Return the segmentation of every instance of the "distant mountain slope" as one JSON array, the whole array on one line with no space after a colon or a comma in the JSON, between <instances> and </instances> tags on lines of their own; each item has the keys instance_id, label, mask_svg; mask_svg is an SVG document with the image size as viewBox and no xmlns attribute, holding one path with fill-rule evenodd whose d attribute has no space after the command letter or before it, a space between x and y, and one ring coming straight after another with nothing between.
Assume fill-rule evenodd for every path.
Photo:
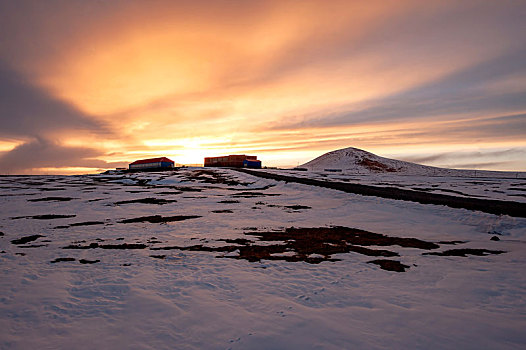
<instances>
[{"instance_id":1,"label":"distant mountain slope","mask_svg":"<svg viewBox=\"0 0 526 350\"><path fill-rule=\"evenodd\" d=\"M468 176L483 175L480 173L496 173L498 172L475 170L470 170L448 169L422 165L409 162L381 157L374 154L357 148L350 147L329 152L306 163L300 166L312 171L337 170L362 174L387 173L406 175Z\"/></svg>"}]
</instances>

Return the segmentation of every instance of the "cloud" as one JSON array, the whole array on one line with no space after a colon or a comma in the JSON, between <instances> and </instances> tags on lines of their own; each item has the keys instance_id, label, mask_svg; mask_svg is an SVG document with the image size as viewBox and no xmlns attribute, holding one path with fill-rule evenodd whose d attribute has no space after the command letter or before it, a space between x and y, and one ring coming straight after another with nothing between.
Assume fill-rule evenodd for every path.
<instances>
[{"instance_id":1,"label":"cloud","mask_svg":"<svg viewBox=\"0 0 526 350\"><path fill-rule=\"evenodd\" d=\"M462 160L478 158L482 157L487 158L497 158L518 157L523 156L526 160L526 149L514 148L502 150L492 151L487 151L482 152L478 151L460 152L446 152L423 156L418 155L414 156L405 156L403 160L419 163L432 163L440 161Z\"/></svg>"},{"instance_id":2,"label":"cloud","mask_svg":"<svg viewBox=\"0 0 526 350\"><path fill-rule=\"evenodd\" d=\"M383 122L397 120L420 120L455 115L481 113L526 110L526 91L488 91L483 88L512 76L526 76L526 48L485 61L481 63L450 74L446 76L388 96L384 98L369 100L335 113L321 111L311 116L292 118L292 122L288 121L280 122L270 126L273 130L321 127L330 127L348 125L356 125L367 122Z\"/></svg>"},{"instance_id":3,"label":"cloud","mask_svg":"<svg viewBox=\"0 0 526 350\"><path fill-rule=\"evenodd\" d=\"M46 91L31 84L20 75L7 67L0 60L0 125L0 137L36 137L60 133L66 130L78 132L109 133L104 124L95 120L90 116L82 113L72 106L53 97Z\"/></svg>"},{"instance_id":4,"label":"cloud","mask_svg":"<svg viewBox=\"0 0 526 350\"><path fill-rule=\"evenodd\" d=\"M94 158L103 156L104 154L96 149L84 147L66 147L52 141L38 138L33 141L25 143L0 156L0 168L3 173L18 174L33 173L40 168L53 167L51 168L70 167L76 167L102 169L117 167L126 165L125 163L119 162L111 163Z\"/></svg>"}]
</instances>

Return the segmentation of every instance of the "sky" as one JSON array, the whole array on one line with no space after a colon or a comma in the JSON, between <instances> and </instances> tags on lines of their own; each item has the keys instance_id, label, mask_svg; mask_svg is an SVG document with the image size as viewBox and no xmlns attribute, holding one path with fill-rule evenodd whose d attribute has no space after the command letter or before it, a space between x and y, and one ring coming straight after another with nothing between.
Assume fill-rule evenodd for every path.
<instances>
[{"instance_id":1,"label":"sky","mask_svg":"<svg viewBox=\"0 0 526 350\"><path fill-rule=\"evenodd\" d=\"M123 166L137 159L166 156L180 164L202 163L204 157L231 154L254 154L268 166L297 166L331 150L354 146L382 156L436 166L475 169L526 171L526 7L526 1L404 1L337 1L269 1L53 0L0 0L0 174L69 174L92 173Z\"/></svg>"}]
</instances>

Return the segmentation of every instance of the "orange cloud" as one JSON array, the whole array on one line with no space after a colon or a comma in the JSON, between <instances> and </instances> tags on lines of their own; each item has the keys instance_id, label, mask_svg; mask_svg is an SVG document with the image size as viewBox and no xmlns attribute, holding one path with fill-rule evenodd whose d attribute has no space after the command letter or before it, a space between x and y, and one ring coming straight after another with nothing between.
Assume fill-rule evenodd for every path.
<instances>
[{"instance_id":1,"label":"orange cloud","mask_svg":"<svg viewBox=\"0 0 526 350\"><path fill-rule=\"evenodd\" d=\"M65 147L81 147L88 144L99 151L99 159L115 162L163 153L179 162L199 163L204 155L243 151L260 153L271 164L286 163L287 158L307 160L324 151L347 146L363 147L373 151L432 147L436 148L485 143L501 145L525 139L520 133L512 137L487 127L484 120L505 115L520 115L526 108L523 102L525 75L519 11L511 5L501 6L492 2L392 1L271 1L257 2L207 1L132 1L120 3L65 3L60 8L39 4L4 9L11 15L0 21L0 29L17 35L7 37L0 53L3 60L52 98L76 113L79 121L93 120L91 128L102 125L113 133L71 132L71 128L58 128L54 131L44 122L39 136L51 138ZM501 120L498 128L513 129L517 121ZM465 126L468 119L477 127L464 131L453 124ZM14 141L27 143L35 134Z\"/></svg>"}]
</instances>

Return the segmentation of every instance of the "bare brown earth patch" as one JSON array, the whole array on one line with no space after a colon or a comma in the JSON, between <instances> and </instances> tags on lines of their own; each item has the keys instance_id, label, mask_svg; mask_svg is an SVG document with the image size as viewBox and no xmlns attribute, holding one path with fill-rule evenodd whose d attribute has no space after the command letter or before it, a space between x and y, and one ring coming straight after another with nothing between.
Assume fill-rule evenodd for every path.
<instances>
[{"instance_id":1,"label":"bare brown earth patch","mask_svg":"<svg viewBox=\"0 0 526 350\"><path fill-rule=\"evenodd\" d=\"M158 199L153 197L149 197L147 198L135 199L115 202L114 205L130 204L134 203L147 204L151 204L162 205L170 203L177 202L177 200Z\"/></svg>"},{"instance_id":2,"label":"bare brown earth patch","mask_svg":"<svg viewBox=\"0 0 526 350\"><path fill-rule=\"evenodd\" d=\"M10 219L17 219L28 218L40 220L50 220L54 219L69 218L77 216L74 214L67 215L53 214L45 214L43 215L25 216L13 217Z\"/></svg>"},{"instance_id":3,"label":"bare brown earth patch","mask_svg":"<svg viewBox=\"0 0 526 350\"><path fill-rule=\"evenodd\" d=\"M61 197L43 197L45 198L28 199L28 201L33 202L52 201L56 201L61 202L70 201L74 199L78 199L79 198Z\"/></svg>"},{"instance_id":4,"label":"bare brown earth patch","mask_svg":"<svg viewBox=\"0 0 526 350\"><path fill-rule=\"evenodd\" d=\"M184 215L164 217L160 215L156 215L152 216L147 216L128 219L122 220L118 222L121 223L138 223L142 222L157 223L162 223L178 221L180 221L185 220L202 217L201 216L195 215L184 216Z\"/></svg>"},{"instance_id":5,"label":"bare brown earth patch","mask_svg":"<svg viewBox=\"0 0 526 350\"><path fill-rule=\"evenodd\" d=\"M194 181L203 183L218 184L225 184L231 186L240 186L238 185L247 186L253 183L248 183L239 181L235 177L224 174L214 170L208 169L204 169L200 170L189 171L183 174L183 178L188 181Z\"/></svg>"},{"instance_id":6,"label":"bare brown earth patch","mask_svg":"<svg viewBox=\"0 0 526 350\"><path fill-rule=\"evenodd\" d=\"M240 192L232 194L233 197L250 198L256 197L273 196L278 196L281 194L275 193L268 193L249 191L242 191L244 192Z\"/></svg>"},{"instance_id":7,"label":"bare brown earth patch","mask_svg":"<svg viewBox=\"0 0 526 350\"><path fill-rule=\"evenodd\" d=\"M384 259L376 259L378 260L369 261L368 263L379 265L382 269L390 271L400 272L404 272L410 267L407 265L403 265L400 261Z\"/></svg>"},{"instance_id":8,"label":"bare brown earth patch","mask_svg":"<svg viewBox=\"0 0 526 350\"><path fill-rule=\"evenodd\" d=\"M388 165L381 163L377 161L366 158L364 158L357 162L357 164L358 164L376 172L395 172L398 171L394 168L388 166Z\"/></svg>"},{"instance_id":9,"label":"bare brown earth patch","mask_svg":"<svg viewBox=\"0 0 526 350\"><path fill-rule=\"evenodd\" d=\"M99 249L97 248L104 249L144 249L148 247L147 245L140 243L133 243L111 244L106 244L92 243L88 245L71 245L63 247L62 249Z\"/></svg>"},{"instance_id":10,"label":"bare brown earth patch","mask_svg":"<svg viewBox=\"0 0 526 350\"><path fill-rule=\"evenodd\" d=\"M464 248L462 249L456 249L448 250L441 252L435 252L423 253L423 255L427 255L448 256L454 256L467 257L467 255L486 256L486 255L495 254L502 254L506 252L504 251L495 250L479 249Z\"/></svg>"},{"instance_id":11,"label":"bare brown earth patch","mask_svg":"<svg viewBox=\"0 0 526 350\"><path fill-rule=\"evenodd\" d=\"M54 229L60 229L72 227L87 226L98 225L102 225L105 223L101 221L88 221L86 222L80 222L74 223L67 225L63 225L54 227Z\"/></svg>"},{"instance_id":12,"label":"bare brown earth patch","mask_svg":"<svg viewBox=\"0 0 526 350\"><path fill-rule=\"evenodd\" d=\"M51 261L50 262L50 263L67 262L73 261L77 260L74 258L66 257L64 258L57 258Z\"/></svg>"},{"instance_id":13,"label":"bare brown earth patch","mask_svg":"<svg viewBox=\"0 0 526 350\"><path fill-rule=\"evenodd\" d=\"M288 206L283 206L286 208L291 209L295 211L308 209L312 209L312 207L303 205L290 205Z\"/></svg>"},{"instance_id":14,"label":"bare brown earth patch","mask_svg":"<svg viewBox=\"0 0 526 350\"><path fill-rule=\"evenodd\" d=\"M11 243L17 245L25 244L36 240L41 237L45 237L42 235L40 235L36 234L38 235L33 235L22 237L18 239L11 240Z\"/></svg>"},{"instance_id":15,"label":"bare brown earth patch","mask_svg":"<svg viewBox=\"0 0 526 350\"><path fill-rule=\"evenodd\" d=\"M92 264L100 262L100 260L91 260L85 259L81 259L80 258L79 263L84 264Z\"/></svg>"},{"instance_id":16,"label":"bare brown earth patch","mask_svg":"<svg viewBox=\"0 0 526 350\"><path fill-rule=\"evenodd\" d=\"M392 246L397 246L427 250L439 248L437 244L413 238L394 237L353 228L341 227L291 228L283 230L259 232L245 232L244 234L254 238L251 240L243 238L233 239L219 239L231 245L217 246L204 245L151 247L150 250L169 250L174 249L181 250L219 252L228 253L217 257L225 258L242 259L252 262L263 260L280 260L292 262L304 262L315 264L325 261L340 261L332 255L353 252L364 255L387 257L399 256L398 252L382 249L372 249L371 246L379 247ZM397 271L408 267L402 264L398 265L390 260L376 263L383 269Z\"/></svg>"}]
</instances>

